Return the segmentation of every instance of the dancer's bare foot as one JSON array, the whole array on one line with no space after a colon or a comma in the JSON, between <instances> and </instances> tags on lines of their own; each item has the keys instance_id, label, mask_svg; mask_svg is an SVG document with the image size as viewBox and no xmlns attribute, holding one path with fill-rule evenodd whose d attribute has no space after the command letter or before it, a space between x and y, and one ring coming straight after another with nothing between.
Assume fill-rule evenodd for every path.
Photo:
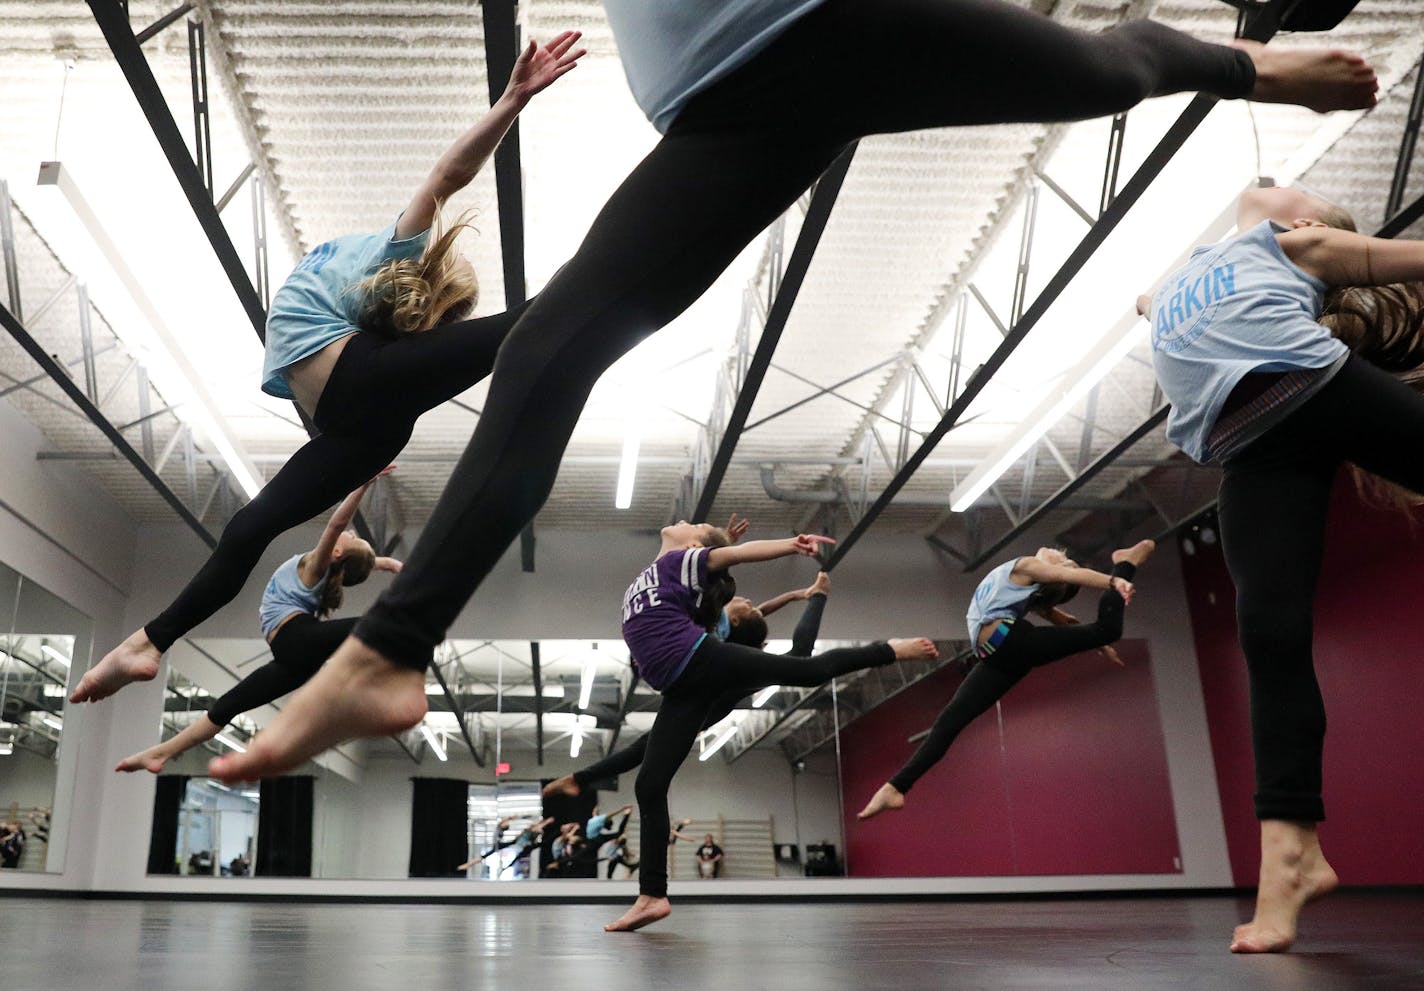
<instances>
[{"instance_id":1,"label":"dancer's bare foot","mask_svg":"<svg viewBox=\"0 0 1424 991\"><path fill-rule=\"evenodd\" d=\"M580 794L581 789L571 773L548 783L541 791L541 797L547 798L556 795L575 797Z\"/></svg>"},{"instance_id":2,"label":"dancer's bare foot","mask_svg":"<svg viewBox=\"0 0 1424 991\"><path fill-rule=\"evenodd\" d=\"M1256 83L1248 99L1258 102L1296 104L1321 112L1370 109L1377 103L1378 82L1372 67L1360 56L1337 49L1318 50L1284 49L1245 40L1237 40L1230 43L1251 56L1256 69Z\"/></svg>"},{"instance_id":3,"label":"dancer's bare foot","mask_svg":"<svg viewBox=\"0 0 1424 991\"><path fill-rule=\"evenodd\" d=\"M881 812L901 809L905 803L905 798L903 794L887 781L875 794L865 807L858 813L857 818L861 820L868 820Z\"/></svg>"},{"instance_id":4,"label":"dancer's bare foot","mask_svg":"<svg viewBox=\"0 0 1424 991\"><path fill-rule=\"evenodd\" d=\"M131 682L152 680L158 673L162 653L152 644L144 630L140 629L103 657L100 662L84 674L75 690L69 697L70 702L95 702L112 695Z\"/></svg>"},{"instance_id":5,"label":"dancer's bare foot","mask_svg":"<svg viewBox=\"0 0 1424 991\"><path fill-rule=\"evenodd\" d=\"M907 639L892 639L888 641L895 654L896 660L933 660L939 657L938 651L933 642L926 638L911 638Z\"/></svg>"},{"instance_id":6,"label":"dancer's bare foot","mask_svg":"<svg viewBox=\"0 0 1424 991\"><path fill-rule=\"evenodd\" d=\"M667 917L672 911L667 897L657 898L641 894L632 907L617 920L603 927L606 932L635 931Z\"/></svg>"},{"instance_id":7,"label":"dancer's bare foot","mask_svg":"<svg viewBox=\"0 0 1424 991\"><path fill-rule=\"evenodd\" d=\"M213 759L209 765L209 775L228 784L282 773L341 741L358 737L391 735L419 723L427 711L423 671L395 664L354 637L348 637L314 677L293 695L274 720L249 743L247 751Z\"/></svg>"},{"instance_id":8,"label":"dancer's bare foot","mask_svg":"<svg viewBox=\"0 0 1424 991\"><path fill-rule=\"evenodd\" d=\"M1262 862L1255 915L1251 922L1235 928L1230 949L1236 953L1283 952L1291 946L1296 934L1298 917L1304 905L1333 891L1338 885L1338 877L1325 859L1320 847L1315 824L1265 819L1262 824Z\"/></svg>"},{"instance_id":9,"label":"dancer's bare foot","mask_svg":"<svg viewBox=\"0 0 1424 991\"><path fill-rule=\"evenodd\" d=\"M120 761L114 771L119 772L132 772L140 770L146 770L156 775L161 772L169 755L163 744L159 744L130 756Z\"/></svg>"},{"instance_id":10,"label":"dancer's bare foot","mask_svg":"<svg viewBox=\"0 0 1424 991\"><path fill-rule=\"evenodd\" d=\"M1143 539L1131 547L1113 551L1110 558L1114 564L1126 562L1138 567L1142 566L1155 550L1155 541L1148 539Z\"/></svg>"}]
</instances>

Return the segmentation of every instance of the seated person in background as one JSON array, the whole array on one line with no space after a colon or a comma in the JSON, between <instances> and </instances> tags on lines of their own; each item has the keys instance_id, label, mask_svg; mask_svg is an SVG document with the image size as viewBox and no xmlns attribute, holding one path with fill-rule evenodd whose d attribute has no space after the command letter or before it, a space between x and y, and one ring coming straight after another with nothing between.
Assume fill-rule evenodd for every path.
<instances>
[{"instance_id":1,"label":"seated person in background","mask_svg":"<svg viewBox=\"0 0 1424 991\"><path fill-rule=\"evenodd\" d=\"M190 856L188 864L190 875L200 874L205 875L214 875L214 857L212 851L204 850L195 852Z\"/></svg>"},{"instance_id":2,"label":"seated person in background","mask_svg":"<svg viewBox=\"0 0 1424 991\"><path fill-rule=\"evenodd\" d=\"M20 822L5 822L0 824L0 868L11 869L18 868L20 859L23 853L26 841L26 834Z\"/></svg>"},{"instance_id":3,"label":"seated person in background","mask_svg":"<svg viewBox=\"0 0 1424 991\"><path fill-rule=\"evenodd\" d=\"M231 876L237 877L246 876L250 873L250 863L246 858L245 853L240 852L237 856L233 858L229 865L229 869Z\"/></svg>"},{"instance_id":4,"label":"seated person in background","mask_svg":"<svg viewBox=\"0 0 1424 991\"><path fill-rule=\"evenodd\" d=\"M28 816L34 828L33 833L34 837L41 842L48 843L51 823L51 808L35 807Z\"/></svg>"},{"instance_id":5,"label":"seated person in background","mask_svg":"<svg viewBox=\"0 0 1424 991\"><path fill-rule=\"evenodd\" d=\"M702 844L697 850L699 873L700 878L715 878L719 876L724 856L723 850L715 843L712 833L706 833Z\"/></svg>"}]
</instances>

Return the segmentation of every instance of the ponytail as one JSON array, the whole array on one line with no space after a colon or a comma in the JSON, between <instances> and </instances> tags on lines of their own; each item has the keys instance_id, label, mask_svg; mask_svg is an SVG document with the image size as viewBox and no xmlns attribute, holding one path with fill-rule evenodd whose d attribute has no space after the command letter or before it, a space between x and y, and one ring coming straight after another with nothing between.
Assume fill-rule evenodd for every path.
<instances>
[{"instance_id":1,"label":"ponytail","mask_svg":"<svg viewBox=\"0 0 1424 991\"><path fill-rule=\"evenodd\" d=\"M375 553L363 545L352 548L329 565L315 616L319 619L324 619L342 605L344 598L344 588L363 583L374 568Z\"/></svg>"}]
</instances>

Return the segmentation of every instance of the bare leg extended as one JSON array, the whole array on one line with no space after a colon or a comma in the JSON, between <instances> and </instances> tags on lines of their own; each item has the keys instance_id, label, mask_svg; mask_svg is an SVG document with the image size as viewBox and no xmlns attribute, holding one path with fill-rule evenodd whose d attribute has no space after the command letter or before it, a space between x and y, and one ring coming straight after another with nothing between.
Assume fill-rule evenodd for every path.
<instances>
[{"instance_id":1,"label":"bare leg extended","mask_svg":"<svg viewBox=\"0 0 1424 991\"><path fill-rule=\"evenodd\" d=\"M114 769L118 772L131 772L139 770L146 770L154 774L161 772L166 762L214 738L222 729L205 716L195 720L177 735L154 746L123 759Z\"/></svg>"}]
</instances>

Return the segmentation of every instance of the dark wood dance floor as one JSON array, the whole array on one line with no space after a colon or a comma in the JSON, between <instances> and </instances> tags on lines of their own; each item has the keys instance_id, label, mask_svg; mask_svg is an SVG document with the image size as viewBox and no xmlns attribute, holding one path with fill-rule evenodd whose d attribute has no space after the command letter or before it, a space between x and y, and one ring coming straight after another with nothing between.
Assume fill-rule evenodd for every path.
<instances>
[{"instance_id":1,"label":"dark wood dance floor","mask_svg":"<svg viewBox=\"0 0 1424 991\"><path fill-rule=\"evenodd\" d=\"M561 988L757 989L901 988L1108 989L1424 989L1424 893L1344 893L1336 895L1310 913L1296 953L1266 957L1233 957L1226 950L1229 933L1249 904L1232 898L1196 897L974 902L794 903L682 902L671 919L641 934L613 936L600 931L622 908L601 903L512 905L118 901L5 897L0 900L0 986L9 991L37 989L388 989Z\"/></svg>"}]
</instances>

